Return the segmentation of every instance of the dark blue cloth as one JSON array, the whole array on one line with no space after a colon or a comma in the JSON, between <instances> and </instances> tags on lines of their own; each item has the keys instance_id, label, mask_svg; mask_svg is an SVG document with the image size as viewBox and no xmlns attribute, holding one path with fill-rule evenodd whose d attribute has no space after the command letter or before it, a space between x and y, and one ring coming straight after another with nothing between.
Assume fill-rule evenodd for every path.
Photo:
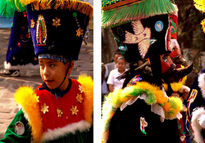
<instances>
[{"instance_id":1,"label":"dark blue cloth","mask_svg":"<svg viewBox=\"0 0 205 143\"><path fill-rule=\"evenodd\" d=\"M12 66L19 65L25 65L30 63L34 65L38 64L38 62L37 58L34 53L34 50L33 45L28 26L27 16L26 12L17 12L16 10L13 20L13 25L11 29L10 37L8 47L6 58L6 62L11 64Z\"/></svg>"}]
</instances>

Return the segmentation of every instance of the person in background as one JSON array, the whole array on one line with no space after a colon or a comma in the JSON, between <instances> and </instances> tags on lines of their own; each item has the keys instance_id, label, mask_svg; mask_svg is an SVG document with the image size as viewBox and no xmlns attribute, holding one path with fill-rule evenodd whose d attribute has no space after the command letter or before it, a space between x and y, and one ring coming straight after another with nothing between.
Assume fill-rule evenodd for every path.
<instances>
[{"instance_id":1,"label":"person in background","mask_svg":"<svg viewBox=\"0 0 205 143\"><path fill-rule=\"evenodd\" d=\"M105 79L105 75L106 69L104 63L101 63L102 73L101 71L101 76L102 84L101 82L102 88L102 92L101 90L102 98L102 102L104 100L104 96L108 94L109 92L108 86L106 82L108 80Z\"/></svg>"},{"instance_id":2,"label":"person in background","mask_svg":"<svg viewBox=\"0 0 205 143\"><path fill-rule=\"evenodd\" d=\"M126 70L126 62L124 58L124 57L121 56L117 58L116 62L116 66L117 68L112 70L109 75L107 82L107 83L109 87L109 91L112 92L117 89L123 88L122 87L124 82L124 79L118 79L119 76L123 75Z\"/></svg>"},{"instance_id":3,"label":"person in background","mask_svg":"<svg viewBox=\"0 0 205 143\"><path fill-rule=\"evenodd\" d=\"M8 46L6 57L6 59L4 63L4 69L1 70L0 73L1 76L11 76L15 77L23 75L27 76L38 75L39 75L39 70L38 59L36 55L35 57L33 44L29 27L27 17L27 13L26 11L22 12L15 11L13 21L13 27L12 25Z\"/></svg>"},{"instance_id":4,"label":"person in background","mask_svg":"<svg viewBox=\"0 0 205 143\"><path fill-rule=\"evenodd\" d=\"M122 55L119 49L117 49L114 54L113 58L113 62L105 64L106 72L105 77L109 77L108 76L113 69L118 68L116 66L118 57L122 56Z\"/></svg>"}]
</instances>

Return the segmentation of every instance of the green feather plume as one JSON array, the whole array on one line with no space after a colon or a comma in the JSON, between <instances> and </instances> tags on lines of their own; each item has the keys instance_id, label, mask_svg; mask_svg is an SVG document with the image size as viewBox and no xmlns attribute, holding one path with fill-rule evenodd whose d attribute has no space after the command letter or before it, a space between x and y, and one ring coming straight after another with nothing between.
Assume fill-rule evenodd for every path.
<instances>
[{"instance_id":1,"label":"green feather plume","mask_svg":"<svg viewBox=\"0 0 205 143\"><path fill-rule=\"evenodd\" d=\"M0 0L0 15L8 17L13 17L14 15L14 13L17 9L17 11L21 12L26 10L26 7L21 4L18 0Z\"/></svg>"},{"instance_id":2,"label":"green feather plume","mask_svg":"<svg viewBox=\"0 0 205 143\"><path fill-rule=\"evenodd\" d=\"M170 0L146 0L139 3L127 5L115 8L108 10L102 11L102 25L104 28L107 27L114 27L124 23L131 22L129 21L140 19L151 16L165 14L174 12L176 10L173 4L173 3L170 2Z\"/></svg>"}]
</instances>

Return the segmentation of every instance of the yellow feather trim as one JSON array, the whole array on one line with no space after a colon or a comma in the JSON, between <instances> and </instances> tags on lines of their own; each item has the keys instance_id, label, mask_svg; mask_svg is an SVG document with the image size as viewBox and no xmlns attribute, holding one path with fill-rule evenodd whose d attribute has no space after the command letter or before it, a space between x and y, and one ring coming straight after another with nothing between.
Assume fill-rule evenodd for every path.
<instances>
[{"instance_id":1,"label":"yellow feather trim","mask_svg":"<svg viewBox=\"0 0 205 143\"><path fill-rule=\"evenodd\" d=\"M204 34L205 32L205 20L204 18L201 22L202 27Z\"/></svg>"},{"instance_id":2,"label":"yellow feather trim","mask_svg":"<svg viewBox=\"0 0 205 143\"><path fill-rule=\"evenodd\" d=\"M64 9L70 9L78 11L84 14L89 16L91 20L93 13L93 8L91 4L87 2L85 2L78 0L55 0L55 4L50 0L19 0L22 5L25 5L32 4L32 6L33 6L35 10L39 10L40 9L42 10L51 9L51 6L54 6L55 9L59 9L57 8Z\"/></svg>"},{"instance_id":3,"label":"yellow feather trim","mask_svg":"<svg viewBox=\"0 0 205 143\"><path fill-rule=\"evenodd\" d=\"M93 81L91 77L89 76L84 75L80 75L78 78L78 80L81 84L84 92L85 93L84 108L85 117L86 121L87 121L91 124L92 124L92 120L93 108Z\"/></svg>"},{"instance_id":4,"label":"yellow feather trim","mask_svg":"<svg viewBox=\"0 0 205 143\"><path fill-rule=\"evenodd\" d=\"M182 87L185 83L187 79L187 76L184 77L178 82L171 83L171 87L174 92L178 92ZM164 89L167 91L168 90L168 86L165 82L165 84L163 84Z\"/></svg>"},{"instance_id":5,"label":"yellow feather trim","mask_svg":"<svg viewBox=\"0 0 205 143\"><path fill-rule=\"evenodd\" d=\"M194 4L195 2L194 6L199 10L203 12L205 12L205 0L194 0Z\"/></svg>"},{"instance_id":6,"label":"yellow feather trim","mask_svg":"<svg viewBox=\"0 0 205 143\"><path fill-rule=\"evenodd\" d=\"M43 131L42 128L42 120L40 114L39 106L37 102L38 100L36 95L32 87L24 86L26 87L20 87L16 92L14 95L15 99L17 103L17 104L21 105L23 111L25 115L28 119L28 121L31 127L32 131L32 136L34 140L34 142L39 142L41 139Z\"/></svg>"},{"instance_id":7,"label":"yellow feather trim","mask_svg":"<svg viewBox=\"0 0 205 143\"><path fill-rule=\"evenodd\" d=\"M165 118L168 119L175 119L175 117L176 119L178 112L179 114L182 109L182 100L180 98L176 97L169 97L169 102L166 103L163 107L163 108L165 112Z\"/></svg>"},{"instance_id":8,"label":"yellow feather trim","mask_svg":"<svg viewBox=\"0 0 205 143\"><path fill-rule=\"evenodd\" d=\"M145 82L137 82L136 85L130 86L123 89L115 90L115 91L111 93L110 92L106 98L105 96L105 102L104 100L102 111L103 115L102 118L104 126L102 133L102 137L101 141L104 142L106 142L108 138L109 130L108 131L109 127L110 121L114 115L117 109L118 108L124 103L131 99L139 96L143 94L149 94L149 96L155 95L154 96L155 99L151 98L152 99L154 99L149 103L152 104L158 104L162 107L165 112L165 118L168 119L172 119L176 118L177 114L180 113L180 112L182 108L182 102L180 98L176 97L167 97L159 87L149 84L151 83Z\"/></svg>"}]
</instances>

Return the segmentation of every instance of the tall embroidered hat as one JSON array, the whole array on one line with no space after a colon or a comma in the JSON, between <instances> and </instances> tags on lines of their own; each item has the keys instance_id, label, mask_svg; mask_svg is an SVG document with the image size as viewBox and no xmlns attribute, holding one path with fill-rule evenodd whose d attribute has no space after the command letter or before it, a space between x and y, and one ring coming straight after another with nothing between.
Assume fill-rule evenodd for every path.
<instances>
[{"instance_id":1,"label":"tall embroidered hat","mask_svg":"<svg viewBox=\"0 0 205 143\"><path fill-rule=\"evenodd\" d=\"M114 34L120 46L121 51L123 51L125 57L128 62L131 62L146 58L152 55L160 55L169 51L170 33L170 15L177 11L173 4L168 0L102 0L102 10L103 8L102 17L102 25L104 28L111 27Z\"/></svg>"},{"instance_id":2,"label":"tall embroidered hat","mask_svg":"<svg viewBox=\"0 0 205 143\"><path fill-rule=\"evenodd\" d=\"M78 56L81 46L86 30L89 20L92 16L92 7L89 3L78 0L43 0L45 1L39 0L18 0L18 4L19 3L26 6L28 15L29 26L31 30L31 34L34 45L35 53L38 56L43 54L45 56L55 55L59 55L57 58L61 58L59 56L62 56L68 59L78 60ZM18 10L18 6L17 7Z\"/></svg>"},{"instance_id":3,"label":"tall embroidered hat","mask_svg":"<svg viewBox=\"0 0 205 143\"><path fill-rule=\"evenodd\" d=\"M144 60L148 58L151 64L152 73L155 77L157 82L161 85L161 78L173 77L178 76L176 79L177 80L189 73L193 66L189 66L183 69L177 69L173 62L168 59L171 59L169 54L172 52L172 48L171 44L173 40L177 38L176 28L177 26L177 16L176 14L178 10L176 5L175 5L169 0L102 0L102 28L111 28L119 47L123 54L127 62L132 63L136 63L140 60Z\"/></svg>"}]
</instances>

